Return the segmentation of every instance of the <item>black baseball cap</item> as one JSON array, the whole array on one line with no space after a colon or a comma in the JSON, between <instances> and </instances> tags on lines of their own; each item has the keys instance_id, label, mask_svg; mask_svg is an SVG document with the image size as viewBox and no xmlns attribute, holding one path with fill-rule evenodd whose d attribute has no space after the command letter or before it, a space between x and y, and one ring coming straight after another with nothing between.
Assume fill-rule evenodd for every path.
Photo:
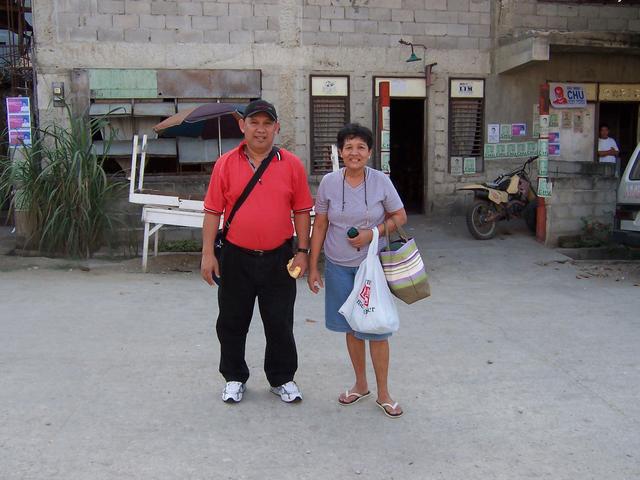
<instances>
[{"instance_id":1,"label":"black baseball cap","mask_svg":"<svg viewBox=\"0 0 640 480\"><path fill-rule=\"evenodd\" d=\"M265 113L271 117L275 121L277 121L277 113L274 105L262 99L258 99L251 102L245 107L244 112L243 118L246 118L258 113Z\"/></svg>"}]
</instances>

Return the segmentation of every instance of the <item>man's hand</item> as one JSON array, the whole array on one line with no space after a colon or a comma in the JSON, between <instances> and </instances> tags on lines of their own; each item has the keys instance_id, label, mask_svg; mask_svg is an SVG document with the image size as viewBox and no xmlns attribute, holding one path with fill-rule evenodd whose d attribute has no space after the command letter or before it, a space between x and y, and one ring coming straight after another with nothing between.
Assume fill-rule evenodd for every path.
<instances>
[{"instance_id":1,"label":"man's hand","mask_svg":"<svg viewBox=\"0 0 640 480\"><path fill-rule=\"evenodd\" d=\"M325 288L319 271L315 268L316 269L310 269L307 281L309 287L312 292L316 294L319 293L320 288Z\"/></svg>"},{"instance_id":2,"label":"man's hand","mask_svg":"<svg viewBox=\"0 0 640 480\"><path fill-rule=\"evenodd\" d=\"M373 238L373 233L371 229L358 229L359 234L353 238L348 238L348 242L355 248L360 249L367 246L371 242Z\"/></svg>"},{"instance_id":3,"label":"man's hand","mask_svg":"<svg viewBox=\"0 0 640 480\"><path fill-rule=\"evenodd\" d=\"M294 257L292 265L289 269L291 272L295 271L296 267L300 267L300 272L298 278L302 277L306 272L308 268L308 255L304 253L298 252Z\"/></svg>"},{"instance_id":4,"label":"man's hand","mask_svg":"<svg viewBox=\"0 0 640 480\"><path fill-rule=\"evenodd\" d=\"M220 277L220 273L218 261L213 253L203 253L201 263L201 275L205 282L207 282L210 286L214 286L214 282L212 274L214 274L218 277Z\"/></svg>"}]
</instances>

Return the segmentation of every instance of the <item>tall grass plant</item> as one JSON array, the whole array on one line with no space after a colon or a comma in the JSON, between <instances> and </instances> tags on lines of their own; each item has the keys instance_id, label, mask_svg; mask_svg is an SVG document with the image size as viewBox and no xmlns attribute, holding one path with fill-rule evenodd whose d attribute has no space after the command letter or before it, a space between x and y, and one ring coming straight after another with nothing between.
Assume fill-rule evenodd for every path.
<instances>
[{"instance_id":1,"label":"tall grass plant","mask_svg":"<svg viewBox=\"0 0 640 480\"><path fill-rule=\"evenodd\" d=\"M114 229L114 223L107 209L123 183L109 178L103 167L116 132L107 129L108 121L106 117L88 118L84 116L74 116L67 105L68 127L55 123L37 131L32 146L25 148L23 158L17 159L4 158L0 167L0 189L5 193L11 191L13 208L27 217L31 230L26 240L28 245L44 253L79 258L88 258L108 241ZM97 155L92 145L94 134L106 131L111 131L110 137L106 138L103 153Z\"/></svg>"}]
</instances>

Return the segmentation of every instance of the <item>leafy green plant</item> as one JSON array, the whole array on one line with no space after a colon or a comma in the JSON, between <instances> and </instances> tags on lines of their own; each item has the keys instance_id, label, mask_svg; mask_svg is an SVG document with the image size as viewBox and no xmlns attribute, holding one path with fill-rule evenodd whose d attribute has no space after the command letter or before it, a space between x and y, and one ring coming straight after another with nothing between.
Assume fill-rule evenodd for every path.
<instances>
[{"instance_id":1,"label":"leafy green plant","mask_svg":"<svg viewBox=\"0 0 640 480\"><path fill-rule=\"evenodd\" d=\"M55 123L37 131L31 148L24 148L24 158L11 161L7 158L0 160L0 192L13 192L12 205L16 210L25 214L31 227L28 243L47 254L57 254L72 257L89 258L104 242L115 227L107 209L118 188L122 186L122 182L110 181L103 167L110 146L114 137L115 131L105 141L103 153L97 154L92 145L92 139L98 131L107 131L107 117L88 118L74 115L67 105L68 127Z\"/></svg>"},{"instance_id":2,"label":"leafy green plant","mask_svg":"<svg viewBox=\"0 0 640 480\"><path fill-rule=\"evenodd\" d=\"M159 250L163 252L200 252L202 249L202 243L198 241L194 240L178 240L174 241L163 242L159 244Z\"/></svg>"}]
</instances>

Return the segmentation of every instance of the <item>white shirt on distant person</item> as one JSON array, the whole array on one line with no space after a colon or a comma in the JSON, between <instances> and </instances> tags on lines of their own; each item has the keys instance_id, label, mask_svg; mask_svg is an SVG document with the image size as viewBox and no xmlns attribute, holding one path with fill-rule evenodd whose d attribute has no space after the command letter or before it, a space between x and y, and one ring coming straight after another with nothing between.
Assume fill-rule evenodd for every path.
<instances>
[{"instance_id":1,"label":"white shirt on distant person","mask_svg":"<svg viewBox=\"0 0 640 480\"><path fill-rule=\"evenodd\" d=\"M614 139L608 136L606 139L599 138L598 147L599 152L607 151L613 148L619 153L619 149ZM615 155L609 155L603 156L598 159L602 163L611 163L615 164L617 160Z\"/></svg>"}]
</instances>

